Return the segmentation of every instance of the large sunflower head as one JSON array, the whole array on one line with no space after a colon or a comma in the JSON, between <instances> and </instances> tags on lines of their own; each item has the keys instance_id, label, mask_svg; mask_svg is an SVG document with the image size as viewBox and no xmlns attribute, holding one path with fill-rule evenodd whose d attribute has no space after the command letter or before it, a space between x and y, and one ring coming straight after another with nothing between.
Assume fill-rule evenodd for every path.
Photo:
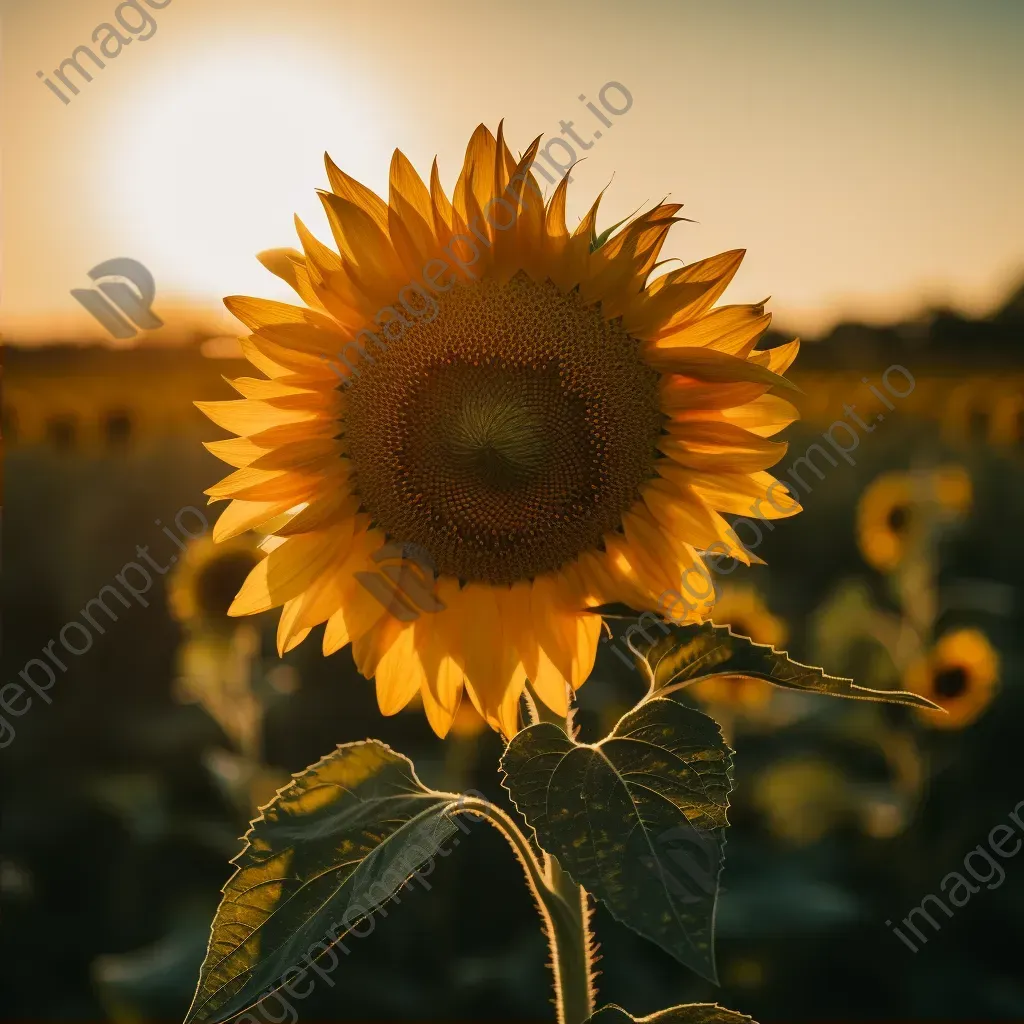
<instances>
[{"instance_id":1,"label":"large sunflower head","mask_svg":"<svg viewBox=\"0 0 1024 1024\"><path fill-rule=\"evenodd\" d=\"M330 249L297 223L302 248L264 252L262 262L294 286L304 307L236 296L226 304L252 331L242 348L263 376L233 381L242 401L198 403L213 421L240 436L207 446L237 470L209 491L212 500L232 499L213 531L221 541L257 526L281 539L245 582L231 610L240 616L283 605L278 644L288 650L324 621L326 655L350 643L360 672L375 679L381 711L394 714L418 691L434 730L446 734L465 691L489 725L513 734L524 680L559 714L592 669L602 622L589 608L613 601L652 611L685 574L708 576L700 552L752 561L720 512L774 518L791 515L800 507L766 471L786 450L768 438L796 418L795 408L772 392L799 349L796 341L768 351L755 349L770 320L761 305L714 306L739 266L743 252L728 252L649 279L680 206L661 204L613 232L596 235L598 201L571 233L565 223L566 178L546 202L531 172L539 139L519 159L482 125L473 134L452 200L443 192L435 162L428 187L400 152L394 154L387 202L327 161L331 190L321 195L337 248ZM706 618L713 597L695 600L686 617Z\"/></svg>"},{"instance_id":2,"label":"large sunflower head","mask_svg":"<svg viewBox=\"0 0 1024 1024\"><path fill-rule=\"evenodd\" d=\"M938 641L931 652L912 662L907 669L905 683L907 689L926 697L945 710L946 714L923 710L917 712L924 723L937 729L957 729L971 724L981 716L995 695L999 676L999 657L984 634L977 629L963 628L946 633Z\"/></svg>"}]
</instances>

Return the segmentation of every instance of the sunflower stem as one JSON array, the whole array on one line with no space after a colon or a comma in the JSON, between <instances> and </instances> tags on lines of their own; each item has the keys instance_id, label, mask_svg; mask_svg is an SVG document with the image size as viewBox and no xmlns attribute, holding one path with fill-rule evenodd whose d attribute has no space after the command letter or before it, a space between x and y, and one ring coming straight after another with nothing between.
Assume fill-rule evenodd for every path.
<instances>
[{"instance_id":1,"label":"sunflower stem","mask_svg":"<svg viewBox=\"0 0 1024 1024\"><path fill-rule=\"evenodd\" d=\"M545 853L541 863L523 832L505 811L486 800L450 794L459 804L453 813L477 815L484 818L504 835L523 866L529 888L534 896L550 946L558 1024L583 1024L593 1014L594 998L592 959L592 940L589 928L588 896L561 868L556 859Z\"/></svg>"},{"instance_id":2,"label":"sunflower stem","mask_svg":"<svg viewBox=\"0 0 1024 1024\"><path fill-rule=\"evenodd\" d=\"M594 942L590 927L591 914L588 893L571 879L554 856L543 852L544 874L547 890L550 895L548 935L551 949L559 1024L581 1024L593 1014L595 998L594 971ZM551 710L535 693L528 683L526 690L527 702L533 722L548 722L559 727L571 738L575 737L573 718L572 692L567 689L569 711L564 717Z\"/></svg>"},{"instance_id":3,"label":"sunflower stem","mask_svg":"<svg viewBox=\"0 0 1024 1024\"><path fill-rule=\"evenodd\" d=\"M584 1024L594 1012L593 943L589 925L590 913L587 894L583 888L575 884L553 856L545 855L545 872L551 897L549 937L555 981L556 1001L559 1024Z\"/></svg>"}]
</instances>

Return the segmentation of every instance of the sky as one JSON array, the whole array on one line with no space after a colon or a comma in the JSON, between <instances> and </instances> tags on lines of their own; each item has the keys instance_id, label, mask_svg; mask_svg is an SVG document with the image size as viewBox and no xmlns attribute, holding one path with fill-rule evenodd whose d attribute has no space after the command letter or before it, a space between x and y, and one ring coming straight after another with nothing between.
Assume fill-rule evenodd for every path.
<instances>
[{"instance_id":1,"label":"sky","mask_svg":"<svg viewBox=\"0 0 1024 1024\"><path fill-rule=\"evenodd\" d=\"M23 341L97 326L69 292L89 285L88 271L105 260L126 256L147 266L156 281L155 312L209 307L228 333L241 330L221 310L220 297L237 292L291 300L293 294L254 259L260 249L295 244L293 213L330 241L316 189L326 187L325 149L341 167L385 196L391 152L400 147L425 177L435 154L450 190L474 126L506 119L506 136L517 152L540 133L565 140L585 159L574 172L567 212L573 225L608 182L599 229L669 195L694 222L675 227L664 254L688 262L734 247L749 251L726 300L770 302L777 324L810 337L846 317L880 322L944 304L984 314L1024 277L1023 4L1016 0L723 0L598 0L414 3L409 0L151 0L159 9L107 0L1 0L4 239L0 330ZM94 36L114 53L88 84L67 68L80 93L72 95L53 73L79 44L98 49ZM115 21L115 9L131 27L123 46L98 27ZM70 98L66 104L36 74L41 71ZM570 121L586 152L559 128ZM612 123L598 122L589 101ZM560 141L549 152L564 160Z\"/></svg>"}]
</instances>

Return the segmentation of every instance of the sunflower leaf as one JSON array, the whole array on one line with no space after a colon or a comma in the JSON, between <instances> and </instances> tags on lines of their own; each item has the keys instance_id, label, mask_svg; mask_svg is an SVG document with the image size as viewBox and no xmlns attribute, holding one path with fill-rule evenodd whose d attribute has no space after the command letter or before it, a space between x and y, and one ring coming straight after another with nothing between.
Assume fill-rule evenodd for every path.
<instances>
[{"instance_id":1,"label":"sunflower leaf","mask_svg":"<svg viewBox=\"0 0 1024 1024\"><path fill-rule=\"evenodd\" d=\"M604 1006L589 1018L584 1024L754 1024L752 1018L747 1015L726 1009L715 1003L700 1003L675 1006L641 1018L636 1018L615 1004Z\"/></svg>"},{"instance_id":2,"label":"sunflower leaf","mask_svg":"<svg viewBox=\"0 0 1024 1024\"><path fill-rule=\"evenodd\" d=\"M246 835L243 851L231 862L238 867L224 889L224 897L214 919L207 954L186 1024L225 1021L253 1006L286 983L293 985L311 971L324 972L319 962L329 954L332 970L338 963L336 950L349 951L341 940L390 901L433 858L457 830L452 815L461 798L429 790L420 783L409 760L376 740L344 744L296 777L263 810Z\"/></svg>"},{"instance_id":3,"label":"sunflower leaf","mask_svg":"<svg viewBox=\"0 0 1024 1024\"><path fill-rule=\"evenodd\" d=\"M555 857L571 877L607 906L615 918L655 942L706 978L716 980L713 946L713 925L723 854L733 756L712 719L671 699L652 699L626 713L609 736L596 745L579 745L554 723L538 723L519 732L510 743L502 759L505 786L544 850Z\"/></svg>"},{"instance_id":4,"label":"sunflower leaf","mask_svg":"<svg viewBox=\"0 0 1024 1024\"><path fill-rule=\"evenodd\" d=\"M666 635L657 637L651 644L643 639L638 647L631 647L640 658L651 682L650 697L665 697L694 681L712 676L753 677L790 689L856 699L888 702L936 710L936 705L921 695L900 690L877 690L859 686L850 679L828 675L821 668L805 665L790 658L786 652L732 633L728 627L702 623L679 626L671 625Z\"/></svg>"}]
</instances>

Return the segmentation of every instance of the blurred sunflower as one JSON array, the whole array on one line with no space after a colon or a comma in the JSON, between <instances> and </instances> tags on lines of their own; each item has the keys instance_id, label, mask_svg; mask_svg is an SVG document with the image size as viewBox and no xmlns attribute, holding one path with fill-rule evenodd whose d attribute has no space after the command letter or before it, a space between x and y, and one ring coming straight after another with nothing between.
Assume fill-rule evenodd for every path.
<instances>
[{"instance_id":1,"label":"blurred sunflower","mask_svg":"<svg viewBox=\"0 0 1024 1024\"><path fill-rule=\"evenodd\" d=\"M914 493L911 474L892 472L880 475L866 489L859 502L857 513L857 534L861 551L868 564L881 571L892 571L903 558L911 529Z\"/></svg>"},{"instance_id":2,"label":"blurred sunflower","mask_svg":"<svg viewBox=\"0 0 1024 1024\"><path fill-rule=\"evenodd\" d=\"M808 845L819 841L850 818L854 810L854 803L848 779L838 766L819 758L805 757L771 764L759 775L755 785L754 804L767 820L769 830L780 839L797 846Z\"/></svg>"},{"instance_id":3,"label":"blurred sunflower","mask_svg":"<svg viewBox=\"0 0 1024 1024\"><path fill-rule=\"evenodd\" d=\"M995 694L999 675L999 657L983 633L974 629L960 629L941 636L930 653L915 660L906 669L905 684L907 689L927 697L945 710L947 715L922 710L917 713L927 725L941 729L956 729L971 724L984 712Z\"/></svg>"},{"instance_id":4,"label":"blurred sunflower","mask_svg":"<svg viewBox=\"0 0 1024 1024\"><path fill-rule=\"evenodd\" d=\"M595 228L599 199L571 234L565 224L566 177L546 204L530 171L540 139L517 161L502 138L480 125L471 138L452 202L442 190L435 161L428 187L399 150L393 155L387 203L327 160L331 191L321 193L338 253L296 223L303 250L273 250L260 259L292 285L309 308L235 296L225 304L254 333L242 342L246 356L266 377L235 380L242 401L196 403L215 423L240 436L207 447L238 470L207 492L213 500L232 500L214 528L215 539L231 538L257 526L284 539L248 577L230 611L239 616L282 606L278 647L287 651L325 620L325 655L351 643L359 671L375 678L380 711L393 715L419 691L431 726L441 736L451 727L464 690L489 726L513 735L524 681L559 715L592 669L602 622L585 608L612 602L657 611L660 597L688 571L707 572L697 552L708 549L752 561L719 512L785 517L800 509L768 472L787 446L767 440L798 416L792 404L770 393L797 354L798 342L756 352L770 319L760 304L713 307L740 265L742 251L725 253L648 280L680 205L665 203L598 237ZM377 571L383 544L414 545L434 563L431 614L390 614L359 579ZM689 613L706 618L711 599Z\"/></svg>"},{"instance_id":5,"label":"blurred sunflower","mask_svg":"<svg viewBox=\"0 0 1024 1024\"><path fill-rule=\"evenodd\" d=\"M176 565L168 583L168 599L172 616L181 623L212 630L231 630L236 625L229 616L229 609L241 585L261 560L261 552L252 536L238 537L219 545L205 535L189 542L183 555Z\"/></svg>"},{"instance_id":6,"label":"blurred sunflower","mask_svg":"<svg viewBox=\"0 0 1024 1024\"><path fill-rule=\"evenodd\" d=\"M176 697L183 703L199 702L221 726L244 756L257 760L262 707L253 687L253 668L259 649L258 631L227 615L235 593L263 556L253 536L233 538L220 546L205 535L190 541L168 580L168 596L171 615L185 626L185 635L176 655ZM248 800L248 781L244 784L246 804Z\"/></svg>"},{"instance_id":7,"label":"blurred sunflower","mask_svg":"<svg viewBox=\"0 0 1024 1024\"><path fill-rule=\"evenodd\" d=\"M714 607L713 619L718 624L728 624L733 633L746 637L757 643L779 647L785 643L788 635L786 623L771 613L757 589L751 585L737 585L723 587ZM727 704L750 709L761 707L770 701L773 691L772 685L762 680L747 676L723 676L714 676L690 685L689 691L693 697L705 704Z\"/></svg>"},{"instance_id":8,"label":"blurred sunflower","mask_svg":"<svg viewBox=\"0 0 1024 1024\"><path fill-rule=\"evenodd\" d=\"M905 559L912 541L924 527L927 505L943 519L960 518L970 509L972 498L971 478L961 466L942 466L924 473L889 472L879 475L861 496L857 512L857 532L859 545L864 558L873 567L883 572L891 572Z\"/></svg>"}]
</instances>

